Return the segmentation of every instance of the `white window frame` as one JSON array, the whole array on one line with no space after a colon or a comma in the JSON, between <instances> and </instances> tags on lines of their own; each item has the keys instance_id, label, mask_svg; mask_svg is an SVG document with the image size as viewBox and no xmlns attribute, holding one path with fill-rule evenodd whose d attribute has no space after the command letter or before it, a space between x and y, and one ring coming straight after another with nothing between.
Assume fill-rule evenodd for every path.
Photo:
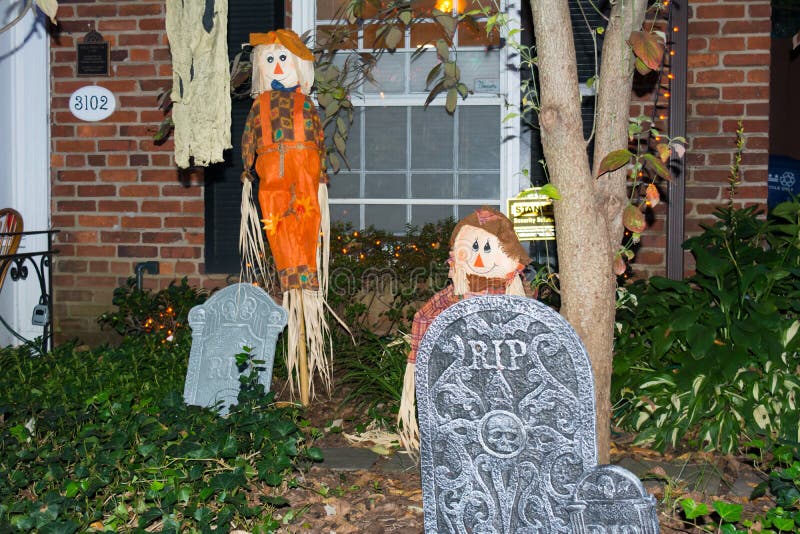
<instances>
[{"instance_id":1,"label":"white window frame","mask_svg":"<svg viewBox=\"0 0 800 534\"><path fill-rule=\"evenodd\" d=\"M518 113L521 101L520 91L519 58L507 44L501 48L499 61L500 73L500 92L496 94L472 94L463 100L459 99L458 106L497 106L501 125L500 170L500 209L505 212L507 208L507 199L514 196L529 185L528 180L521 171L529 165L522 163L521 136L521 125ZM445 204L468 205L495 204L499 199L418 199L406 198L400 199L330 198L330 204L385 205L436 205ZM292 5L292 30L300 35L309 32L313 40L316 21L316 0L293 0ZM357 107L379 106L392 107L421 106L425 100L418 95L391 95L365 94L358 100ZM520 12L519 0L503 0L504 7L509 14L509 27L501 29L505 32L520 28L520 21L514 15ZM428 105L435 106L444 106L446 95L440 94ZM515 112L511 118L505 119L511 112Z\"/></svg>"}]
</instances>

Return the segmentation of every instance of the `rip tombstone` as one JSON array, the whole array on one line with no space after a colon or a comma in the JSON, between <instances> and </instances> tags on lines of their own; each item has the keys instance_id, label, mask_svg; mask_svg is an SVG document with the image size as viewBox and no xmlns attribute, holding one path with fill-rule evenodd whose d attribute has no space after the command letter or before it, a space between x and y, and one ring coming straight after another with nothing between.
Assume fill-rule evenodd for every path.
<instances>
[{"instance_id":1,"label":"rip tombstone","mask_svg":"<svg viewBox=\"0 0 800 534\"><path fill-rule=\"evenodd\" d=\"M236 404L240 386L240 376L235 357L246 347L253 349L252 358L264 361L259 365L258 380L269 392L271 382L277 337L287 324L287 312L280 306L262 289L251 284L240 283L228 286L217 292L203 304L191 308L188 318L192 331L192 344L184 391L184 399L187 404L208 407L220 404L219 415L227 415L230 406Z\"/></svg>"},{"instance_id":2,"label":"rip tombstone","mask_svg":"<svg viewBox=\"0 0 800 534\"><path fill-rule=\"evenodd\" d=\"M588 356L576 333L558 313L533 299L509 296L482 296L463 300L441 313L427 331L421 343L417 361L417 397L420 425L420 456L426 533L504 534L605 533L628 534L658 532L641 526L638 515L628 513L622 521L637 521L622 529L603 521L604 503L587 500L578 490L580 481L586 480L587 488L597 480L585 478L596 469L596 444L594 382ZM613 488L630 488L624 481ZM613 476L626 470L614 467Z\"/></svg>"}]
</instances>

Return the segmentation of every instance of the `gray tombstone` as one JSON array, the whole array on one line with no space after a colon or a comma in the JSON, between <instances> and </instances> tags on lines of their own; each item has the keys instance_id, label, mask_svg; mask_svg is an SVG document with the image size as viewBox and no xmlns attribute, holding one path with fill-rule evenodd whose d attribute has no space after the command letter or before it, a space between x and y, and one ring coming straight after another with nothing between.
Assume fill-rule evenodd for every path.
<instances>
[{"instance_id":1,"label":"gray tombstone","mask_svg":"<svg viewBox=\"0 0 800 534\"><path fill-rule=\"evenodd\" d=\"M252 358L265 361L260 365L259 382L269 391L271 382L277 337L286 325L288 316L286 310L277 304L262 288L244 283L229 285L212 295L204 304L193 307L187 316L192 330L192 344L184 391L184 399L187 404L210 407L222 402L219 415L227 415L229 406L236 403L240 387L239 374L235 357L246 347L253 349Z\"/></svg>"},{"instance_id":2,"label":"gray tombstone","mask_svg":"<svg viewBox=\"0 0 800 534\"><path fill-rule=\"evenodd\" d=\"M533 299L507 296L481 296L464 300L446 309L432 324L421 342L416 365L421 444L421 465L426 533L518 533L522 534L571 532L569 506L578 480L596 464L595 404L592 373L587 353L575 332L559 314Z\"/></svg>"},{"instance_id":3,"label":"gray tombstone","mask_svg":"<svg viewBox=\"0 0 800 534\"><path fill-rule=\"evenodd\" d=\"M574 534L654 534L659 532L655 499L647 493L640 480L627 469L611 465L599 466L585 474L576 485L573 502L568 506Z\"/></svg>"}]
</instances>

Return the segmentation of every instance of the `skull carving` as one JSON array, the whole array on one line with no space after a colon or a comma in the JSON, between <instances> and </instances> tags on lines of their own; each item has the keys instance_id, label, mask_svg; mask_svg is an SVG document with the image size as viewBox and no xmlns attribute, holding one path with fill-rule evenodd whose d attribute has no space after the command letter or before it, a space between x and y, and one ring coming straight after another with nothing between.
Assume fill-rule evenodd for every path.
<instances>
[{"instance_id":1,"label":"skull carving","mask_svg":"<svg viewBox=\"0 0 800 534\"><path fill-rule=\"evenodd\" d=\"M493 455L507 458L517 455L523 448L526 441L526 434L520 420L511 413L503 411L490 412L484 419L484 423L482 435L484 448Z\"/></svg>"}]
</instances>

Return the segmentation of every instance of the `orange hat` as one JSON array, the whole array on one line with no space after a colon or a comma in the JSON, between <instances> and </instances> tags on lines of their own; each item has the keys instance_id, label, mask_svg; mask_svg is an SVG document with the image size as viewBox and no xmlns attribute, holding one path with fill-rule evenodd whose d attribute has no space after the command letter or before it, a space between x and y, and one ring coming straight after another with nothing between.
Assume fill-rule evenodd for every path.
<instances>
[{"instance_id":1,"label":"orange hat","mask_svg":"<svg viewBox=\"0 0 800 534\"><path fill-rule=\"evenodd\" d=\"M309 61L313 61L314 57L310 49L305 45L297 34L293 30L278 29L267 33L251 33L249 43L251 46L274 44L279 44L283 46L299 58Z\"/></svg>"}]
</instances>

